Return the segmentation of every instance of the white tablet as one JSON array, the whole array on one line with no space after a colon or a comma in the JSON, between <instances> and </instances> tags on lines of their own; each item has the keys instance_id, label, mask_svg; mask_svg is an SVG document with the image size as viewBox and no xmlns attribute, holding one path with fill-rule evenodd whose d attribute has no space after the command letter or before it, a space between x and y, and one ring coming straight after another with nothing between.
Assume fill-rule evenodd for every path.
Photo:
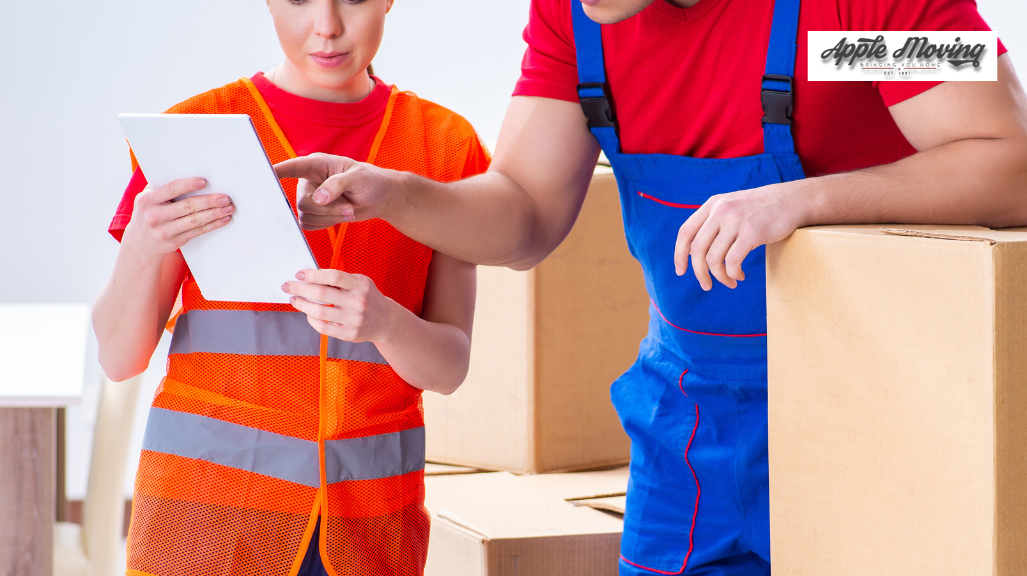
<instances>
[{"instance_id":1,"label":"white tablet","mask_svg":"<svg viewBox=\"0 0 1027 576\"><path fill-rule=\"evenodd\" d=\"M191 240L180 249L204 298L215 301L287 303L289 295L281 291L281 285L303 269L317 268L316 262L277 177L249 117L245 115L181 114L120 114L119 121L148 182L155 187L180 178L201 177L207 179L208 187L193 194L223 193L229 196L236 207L232 221L227 225Z\"/></svg>"}]
</instances>

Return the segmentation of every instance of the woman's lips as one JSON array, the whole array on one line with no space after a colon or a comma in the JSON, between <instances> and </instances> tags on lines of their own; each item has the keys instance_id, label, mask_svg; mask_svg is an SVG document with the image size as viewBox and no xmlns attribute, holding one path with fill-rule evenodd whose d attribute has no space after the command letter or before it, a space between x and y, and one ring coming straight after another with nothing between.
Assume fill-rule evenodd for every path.
<instances>
[{"instance_id":1,"label":"woman's lips","mask_svg":"<svg viewBox=\"0 0 1027 576\"><path fill-rule=\"evenodd\" d=\"M348 53L336 52L320 52L311 53L310 55L313 61L320 66L327 68L332 68L338 66L344 62L350 54Z\"/></svg>"}]
</instances>

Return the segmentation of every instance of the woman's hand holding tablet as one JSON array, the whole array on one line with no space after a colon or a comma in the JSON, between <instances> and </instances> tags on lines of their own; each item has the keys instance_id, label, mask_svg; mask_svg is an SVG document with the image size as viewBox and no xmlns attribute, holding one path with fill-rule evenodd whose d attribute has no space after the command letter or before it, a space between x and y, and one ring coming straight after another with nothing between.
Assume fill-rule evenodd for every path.
<instances>
[{"instance_id":1,"label":"woman's hand holding tablet","mask_svg":"<svg viewBox=\"0 0 1027 576\"><path fill-rule=\"evenodd\" d=\"M280 289L282 282L291 279L297 271L318 267L248 114L121 114L119 120L148 181L164 185L139 195L136 210L142 208L153 221L147 243L156 249L179 248L204 298L212 301L288 303L288 297Z\"/></svg>"},{"instance_id":2,"label":"woman's hand holding tablet","mask_svg":"<svg viewBox=\"0 0 1027 576\"><path fill-rule=\"evenodd\" d=\"M208 185L203 178L185 178L172 181L156 188L148 187L135 198L134 211L136 215L125 229L124 237L135 250L158 256L162 256L178 250L193 238L221 227L229 223L235 208L228 196L223 194L195 194L182 201L173 202L174 198L201 191Z\"/></svg>"}]
</instances>

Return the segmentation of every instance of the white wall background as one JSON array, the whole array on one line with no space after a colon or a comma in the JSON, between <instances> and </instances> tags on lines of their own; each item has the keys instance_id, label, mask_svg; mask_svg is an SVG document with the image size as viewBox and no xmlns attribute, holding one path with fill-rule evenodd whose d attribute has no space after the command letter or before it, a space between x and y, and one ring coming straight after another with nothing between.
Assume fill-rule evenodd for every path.
<instances>
[{"instance_id":1,"label":"white wall background","mask_svg":"<svg viewBox=\"0 0 1027 576\"><path fill-rule=\"evenodd\" d=\"M105 231L130 174L126 148L116 117L119 112L156 112L192 95L277 64L281 56L263 0L167 0L84 2L61 0L46 3L0 1L0 247L0 302L92 302L110 272L117 246ZM495 142L507 100L517 77L529 0L398 0L388 19L385 42L374 67L380 76L461 113L475 125L486 142ZM94 359L87 367L86 398L68 412L68 497L81 498L85 493L91 434L101 373ZM1002 38L1027 81L1027 4L1019 0L978 0L980 11ZM166 340L156 353L144 380L133 443L135 449L125 483L129 495L145 412L164 367ZM90 358L95 358L95 343L91 343Z\"/></svg>"}]
</instances>

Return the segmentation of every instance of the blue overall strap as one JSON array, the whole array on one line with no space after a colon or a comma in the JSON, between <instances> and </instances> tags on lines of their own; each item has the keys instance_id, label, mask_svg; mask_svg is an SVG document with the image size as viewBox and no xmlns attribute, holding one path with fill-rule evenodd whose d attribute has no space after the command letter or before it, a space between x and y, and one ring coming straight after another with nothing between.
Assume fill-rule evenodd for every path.
<instances>
[{"instance_id":1,"label":"blue overall strap","mask_svg":"<svg viewBox=\"0 0 1027 576\"><path fill-rule=\"evenodd\" d=\"M575 40L577 65L579 81L578 94L591 131L608 157L619 152L619 142L617 134L616 121L613 115L609 87L606 81L603 49L601 31L601 26L586 16L580 0L571 0L572 19Z\"/></svg>"},{"instance_id":2,"label":"blue overall strap","mask_svg":"<svg viewBox=\"0 0 1027 576\"><path fill-rule=\"evenodd\" d=\"M761 87L761 100L764 111L763 123L764 135L764 148L766 153L795 153L794 145L790 128L794 101L794 74L797 51L797 41L800 0L775 0L773 19L767 55L766 70Z\"/></svg>"}]
</instances>

